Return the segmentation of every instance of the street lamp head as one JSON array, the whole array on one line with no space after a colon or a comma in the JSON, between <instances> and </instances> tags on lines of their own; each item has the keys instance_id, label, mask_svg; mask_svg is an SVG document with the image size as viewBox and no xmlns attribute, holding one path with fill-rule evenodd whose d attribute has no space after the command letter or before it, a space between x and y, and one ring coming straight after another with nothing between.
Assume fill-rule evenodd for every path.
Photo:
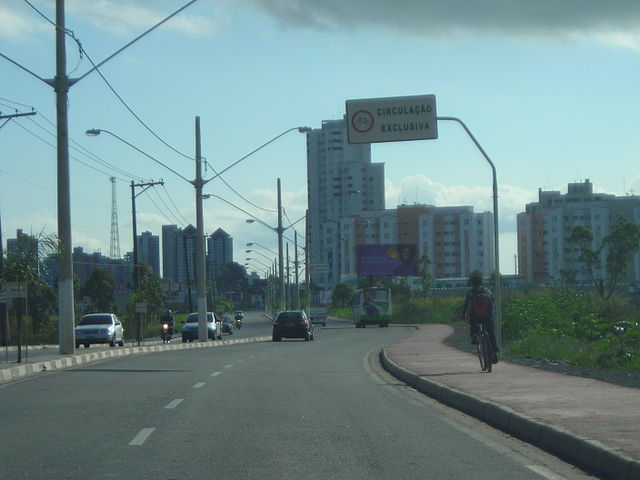
<instances>
[{"instance_id":1,"label":"street lamp head","mask_svg":"<svg viewBox=\"0 0 640 480\"><path fill-rule=\"evenodd\" d=\"M303 126L305 127L298 127L298 131L301 133L309 133L313 130L309 127Z\"/></svg>"},{"instance_id":2,"label":"street lamp head","mask_svg":"<svg viewBox=\"0 0 640 480\"><path fill-rule=\"evenodd\" d=\"M250 242L245 244L247 245L245 246L249 247L254 245L254 242Z\"/></svg>"},{"instance_id":3,"label":"street lamp head","mask_svg":"<svg viewBox=\"0 0 640 480\"><path fill-rule=\"evenodd\" d=\"M246 223L253 223L256 221L253 219L246 219Z\"/></svg>"},{"instance_id":4,"label":"street lamp head","mask_svg":"<svg viewBox=\"0 0 640 480\"><path fill-rule=\"evenodd\" d=\"M101 131L100 129L88 129L90 130L86 130L85 134L88 136L96 136L100 135Z\"/></svg>"}]
</instances>

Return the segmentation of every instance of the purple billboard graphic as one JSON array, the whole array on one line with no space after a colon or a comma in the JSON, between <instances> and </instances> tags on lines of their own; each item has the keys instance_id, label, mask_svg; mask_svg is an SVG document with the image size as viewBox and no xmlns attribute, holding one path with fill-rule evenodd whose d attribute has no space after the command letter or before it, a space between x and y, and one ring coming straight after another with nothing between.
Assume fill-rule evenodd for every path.
<instances>
[{"instance_id":1,"label":"purple billboard graphic","mask_svg":"<svg viewBox=\"0 0 640 480\"><path fill-rule=\"evenodd\" d=\"M417 245L405 244L388 244L384 245L358 245L357 258L358 275L383 276L415 276L419 275L419 265L417 249Z\"/></svg>"}]
</instances>

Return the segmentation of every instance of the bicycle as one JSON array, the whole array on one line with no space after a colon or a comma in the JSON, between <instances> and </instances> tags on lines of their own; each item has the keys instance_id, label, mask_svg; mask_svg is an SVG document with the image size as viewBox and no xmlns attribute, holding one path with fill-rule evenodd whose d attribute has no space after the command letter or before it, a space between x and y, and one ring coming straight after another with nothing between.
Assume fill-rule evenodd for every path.
<instances>
[{"instance_id":1,"label":"bicycle","mask_svg":"<svg viewBox=\"0 0 640 480\"><path fill-rule=\"evenodd\" d=\"M490 338L486 331L482 322L478 322L478 331L477 335L478 339L477 350L481 368L483 372L491 373L493 364L492 359L493 350Z\"/></svg>"}]
</instances>

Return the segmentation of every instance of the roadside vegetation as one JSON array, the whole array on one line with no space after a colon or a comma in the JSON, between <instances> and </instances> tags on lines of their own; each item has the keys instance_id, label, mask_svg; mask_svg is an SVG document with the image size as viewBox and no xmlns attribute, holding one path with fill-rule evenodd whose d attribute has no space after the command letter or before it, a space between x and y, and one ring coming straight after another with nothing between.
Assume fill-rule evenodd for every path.
<instances>
[{"instance_id":1,"label":"roadside vegetation","mask_svg":"<svg viewBox=\"0 0 640 480\"><path fill-rule=\"evenodd\" d=\"M502 308L502 331L503 353L507 357L528 359L543 359L577 366L634 371L640 371L640 312L638 301L617 296L606 298L591 290L559 289L546 288L522 291L511 290L503 291ZM392 323L407 324L451 323L459 330L466 330L466 322L461 321L459 315L464 300L463 296L451 297L415 297L400 294L396 291L394 295L393 316ZM344 318L350 318L350 310L346 308L333 308L330 314Z\"/></svg>"},{"instance_id":2,"label":"roadside vegetation","mask_svg":"<svg viewBox=\"0 0 640 480\"><path fill-rule=\"evenodd\" d=\"M596 289L550 288L533 288L522 290L503 290L502 307L502 352L505 357L517 359L541 359L547 362L560 362L575 366L640 372L640 296L638 292L624 296L612 293L613 287L617 286L619 275L614 275L611 260L607 266L607 283L596 283ZM412 291L405 281L390 285L382 278L371 278L358 287L375 286L392 287L393 308L392 323L406 324L449 323L455 325L457 332L466 331L466 321L462 322L460 317L465 291L460 291L458 296L441 296L431 289L431 280L427 272L428 258L422 258L422 289ZM334 294L334 305L330 311L331 315L347 319L352 318L349 303L354 287L346 284L337 284ZM463 345L459 339L457 345Z\"/></svg>"}]
</instances>

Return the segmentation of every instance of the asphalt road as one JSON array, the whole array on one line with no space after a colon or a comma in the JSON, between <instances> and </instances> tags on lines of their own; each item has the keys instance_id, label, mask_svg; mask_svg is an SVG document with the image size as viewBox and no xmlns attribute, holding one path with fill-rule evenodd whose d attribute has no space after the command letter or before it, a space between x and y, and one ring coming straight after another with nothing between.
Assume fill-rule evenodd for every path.
<instances>
[{"instance_id":1,"label":"asphalt road","mask_svg":"<svg viewBox=\"0 0 640 480\"><path fill-rule=\"evenodd\" d=\"M243 327L239 329L235 329L233 334L223 334L223 338L227 339L240 338L257 335L256 331L261 331L260 335L264 335L266 322L263 315L253 312L249 316L247 322L243 322ZM59 347L56 345L38 346L30 345L23 345L21 353L22 359L22 363L30 363L37 362L43 357L59 354ZM16 363L18 351L14 345L8 348L0 347L0 362L5 363ZM88 351L97 351L103 349L116 348L118 347L111 347L107 344L91 344ZM158 337L146 338L141 345L148 345L160 343L160 333L158 328ZM180 330L183 324L179 323L175 327L176 332L173 336L172 342L181 342ZM130 346L137 345L137 341L126 338L126 346ZM86 349L81 345L75 352L84 352Z\"/></svg>"},{"instance_id":2,"label":"asphalt road","mask_svg":"<svg viewBox=\"0 0 640 480\"><path fill-rule=\"evenodd\" d=\"M368 479L582 480L589 477L548 455L424 397L379 370L376 355L381 346L408 333L406 328L360 328L336 323L317 330L315 341L288 340L173 351L124 357L70 370L58 371L0 387L0 470L4 479L60 479ZM249 314L237 335L269 335L269 323L257 314Z\"/></svg>"}]
</instances>

